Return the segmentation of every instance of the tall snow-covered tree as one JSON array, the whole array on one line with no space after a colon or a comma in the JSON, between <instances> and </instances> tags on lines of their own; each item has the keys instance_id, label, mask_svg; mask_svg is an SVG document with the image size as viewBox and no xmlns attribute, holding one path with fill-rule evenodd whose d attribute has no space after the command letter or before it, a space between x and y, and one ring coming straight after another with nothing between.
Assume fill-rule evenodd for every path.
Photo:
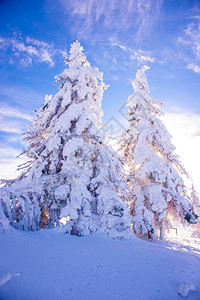
<instances>
[{"instance_id":1,"label":"tall snow-covered tree","mask_svg":"<svg viewBox=\"0 0 200 300\"><path fill-rule=\"evenodd\" d=\"M113 238L127 238L131 236L130 219L126 202L128 189L122 173L120 157L105 145L100 128L102 115L101 103L104 89L108 88L103 81L103 74L96 68L92 69L84 54L80 44L77 40L71 46L70 53L66 60L68 66L60 75L56 76L56 83L60 83L60 91L52 98L47 96L43 107L37 111L37 117L25 135L28 145L24 152L30 159L29 163L25 166L26 170L18 179L9 183L1 189L1 200L6 214L15 228L33 230L43 227L50 228L62 223L62 231L74 235L84 235L98 231L103 231Z\"/></svg>"},{"instance_id":2,"label":"tall snow-covered tree","mask_svg":"<svg viewBox=\"0 0 200 300\"><path fill-rule=\"evenodd\" d=\"M127 105L129 107L128 114L129 125L120 138L120 152L125 160L129 176L128 181L133 193L133 199L130 206L130 212L133 217L133 226L136 234L144 234L153 238L157 235L164 238L165 224L170 213L177 218L184 222L194 223L195 219L193 209L190 198L188 197L182 176L187 174L178 157L174 152L175 148L171 141L171 137L160 118L162 114L161 107L161 103L150 95L150 91L144 71L150 68L144 65L136 74L136 78L132 83L135 93L128 98Z\"/></svg>"}]
</instances>

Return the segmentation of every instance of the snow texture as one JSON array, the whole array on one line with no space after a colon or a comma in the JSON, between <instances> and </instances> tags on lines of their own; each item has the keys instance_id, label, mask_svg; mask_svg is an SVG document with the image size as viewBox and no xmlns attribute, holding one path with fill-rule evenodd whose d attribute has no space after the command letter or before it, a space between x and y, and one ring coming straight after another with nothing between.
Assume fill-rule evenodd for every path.
<instances>
[{"instance_id":1,"label":"snow texture","mask_svg":"<svg viewBox=\"0 0 200 300\"><path fill-rule=\"evenodd\" d=\"M136 73L136 78L132 83L135 93L128 98L127 105L129 108L127 116L130 124L121 137L119 150L125 160L128 173L128 180L133 192L130 210L133 217L133 222L135 233L146 235L151 238L157 237L164 238L165 232L165 227L173 227L171 223L173 218L183 223L195 223L196 221L192 205L192 200L188 195L182 176L188 176L177 155L174 154L175 148L171 141L171 137L166 128L160 119L163 114L161 110L161 103L151 96L145 72L150 67L144 66Z\"/></svg>"},{"instance_id":2,"label":"snow texture","mask_svg":"<svg viewBox=\"0 0 200 300\"><path fill-rule=\"evenodd\" d=\"M57 299L64 300L68 299L77 300L103 300L122 300L181 300L183 296L178 294L177 288L185 282L190 283L187 300L200 300L200 247L195 251L188 247L183 247L179 240L179 245L168 242L149 242L136 238L132 240L111 240L99 234L95 234L79 238L75 236L55 234L51 228L37 232L27 232L15 230L6 234L0 235L1 254L0 259L0 278L6 274L14 274L20 272L20 276L14 277L0 287L0 298L17 300L28 299L52 300ZM187 285L183 285L179 293L183 293ZM191 285L196 286L196 290L191 290Z\"/></svg>"}]
</instances>

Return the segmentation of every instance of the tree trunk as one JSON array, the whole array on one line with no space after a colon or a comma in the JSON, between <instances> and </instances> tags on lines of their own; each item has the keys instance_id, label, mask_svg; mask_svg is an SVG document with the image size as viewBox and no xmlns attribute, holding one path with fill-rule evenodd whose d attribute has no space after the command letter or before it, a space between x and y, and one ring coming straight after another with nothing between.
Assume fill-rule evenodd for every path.
<instances>
[{"instance_id":1,"label":"tree trunk","mask_svg":"<svg viewBox=\"0 0 200 300\"><path fill-rule=\"evenodd\" d=\"M164 240L165 238L165 220L163 219L161 223L160 230L160 240Z\"/></svg>"}]
</instances>

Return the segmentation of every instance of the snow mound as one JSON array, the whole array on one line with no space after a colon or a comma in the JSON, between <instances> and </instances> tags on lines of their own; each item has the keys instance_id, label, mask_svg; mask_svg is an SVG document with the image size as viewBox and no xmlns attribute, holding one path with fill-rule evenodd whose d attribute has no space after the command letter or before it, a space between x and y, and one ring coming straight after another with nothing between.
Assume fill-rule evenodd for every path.
<instances>
[{"instance_id":1,"label":"snow mound","mask_svg":"<svg viewBox=\"0 0 200 300\"><path fill-rule=\"evenodd\" d=\"M195 286L192 283L188 282L181 282L183 283L179 284L177 291L178 291L178 294L184 297L187 297L189 292L192 291L196 290Z\"/></svg>"}]
</instances>

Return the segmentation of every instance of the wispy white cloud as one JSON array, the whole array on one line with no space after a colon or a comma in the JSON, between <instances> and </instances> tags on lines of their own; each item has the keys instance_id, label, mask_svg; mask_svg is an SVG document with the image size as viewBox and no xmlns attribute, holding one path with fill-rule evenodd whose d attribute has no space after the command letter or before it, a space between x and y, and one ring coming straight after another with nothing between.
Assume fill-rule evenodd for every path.
<instances>
[{"instance_id":1,"label":"wispy white cloud","mask_svg":"<svg viewBox=\"0 0 200 300\"><path fill-rule=\"evenodd\" d=\"M7 160L16 158L20 153L19 150L16 149L11 147L0 147L0 160L3 161L1 160L6 160L7 162Z\"/></svg>"},{"instance_id":2,"label":"wispy white cloud","mask_svg":"<svg viewBox=\"0 0 200 300\"><path fill-rule=\"evenodd\" d=\"M152 26L159 16L160 10L162 4L162 0L153 0L155 1L147 0L100 0L102 1L96 0L71 0L67 1L63 0L59 0L63 8L67 13L71 13L72 17L76 18L76 23L73 28L75 33L78 33L81 38L87 38L91 33L95 34L94 29L96 32L99 28L99 31L112 30L118 32L130 29L134 30L134 36L137 40L144 36Z\"/></svg>"},{"instance_id":3,"label":"wispy white cloud","mask_svg":"<svg viewBox=\"0 0 200 300\"><path fill-rule=\"evenodd\" d=\"M22 127L28 122L24 122L24 120L27 121L32 121L33 119L33 115L28 114L24 113L19 110L3 104L0 109L0 132L12 133L16 133L21 134L22 132ZM18 139L19 141L19 136Z\"/></svg>"},{"instance_id":4,"label":"wispy white cloud","mask_svg":"<svg viewBox=\"0 0 200 300\"><path fill-rule=\"evenodd\" d=\"M35 114L31 113L32 109L36 104L38 100L39 104L42 100L41 94L40 95L30 88L23 86L19 86L11 85L13 86L0 85L0 148L4 149L8 147L8 148L12 147L21 148L25 144L22 140L22 134L25 130L26 126L30 125L30 122L34 119L34 115ZM5 156L9 153L5 152ZM24 103L24 105L21 104Z\"/></svg>"},{"instance_id":5,"label":"wispy white cloud","mask_svg":"<svg viewBox=\"0 0 200 300\"><path fill-rule=\"evenodd\" d=\"M11 179L15 178L21 174L19 173L21 172L17 171L18 166L24 163L27 159L24 157L17 158L17 157L20 153L20 151L15 149L16 148L8 147L0 147L0 179Z\"/></svg>"},{"instance_id":6,"label":"wispy white cloud","mask_svg":"<svg viewBox=\"0 0 200 300\"><path fill-rule=\"evenodd\" d=\"M191 52L191 55L186 59L190 60L186 68L192 70L197 73L200 73L200 16L199 14L194 16L193 16L190 23L185 27L183 31L183 35L178 38L178 42L183 46L188 48ZM193 60L193 62L190 61Z\"/></svg>"},{"instance_id":7,"label":"wispy white cloud","mask_svg":"<svg viewBox=\"0 0 200 300\"><path fill-rule=\"evenodd\" d=\"M153 24L157 19L160 13L160 9L162 4L162 1L156 0L158 1L144 0L138 0L137 3L137 11L138 19L137 23L138 25L137 38L141 38L143 34L151 28Z\"/></svg>"},{"instance_id":8,"label":"wispy white cloud","mask_svg":"<svg viewBox=\"0 0 200 300\"><path fill-rule=\"evenodd\" d=\"M9 109L10 110L10 112L13 111L14 107L20 107L20 112L24 111L22 112L27 115L27 111L31 109L31 111L40 106L44 101L44 96L37 92L32 88L28 86L23 85L19 85L11 84L13 85L0 84L0 111L3 113L6 109L7 113ZM5 108L8 107L8 109ZM12 110L11 109L12 106Z\"/></svg>"},{"instance_id":9,"label":"wispy white cloud","mask_svg":"<svg viewBox=\"0 0 200 300\"><path fill-rule=\"evenodd\" d=\"M12 64L17 61L24 67L30 66L35 62L43 62L47 63L50 67L54 67L54 57L59 54L64 56L67 54L63 51L55 48L53 44L51 44L28 37L24 37L20 35L16 35L15 37L0 37L0 51L9 57L8 61Z\"/></svg>"},{"instance_id":10,"label":"wispy white cloud","mask_svg":"<svg viewBox=\"0 0 200 300\"><path fill-rule=\"evenodd\" d=\"M30 121L34 120L33 119L33 115L32 115L25 113L24 113L17 109L11 107L7 105L3 104L4 105L1 105L0 111L0 115L3 116L16 118L23 119Z\"/></svg>"},{"instance_id":11,"label":"wispy white cloud","mask_svg":"<svg viewBox=\"0 0 200 300\"><path fill-rule=\"evenodd\" d=\"M187 69L192 70L196 73L200 73L200 66L195 65L194 63L191 63L187 65Z\"/></svg>"},{"instance_id":12,"label":"wispy white cloud","mask_svg":"<svg viewBox=\"0 0 200 300\"><path fill-rule=\"evenodd\" d=\"M113 35L108 41L104 41L98 44L99 46L99 52L95 51L95 47L91 48L94 50L89 54L93 57L93 61L102 68L104 68L104 73L106 77L109 72L113 72L111 76L109 73L109 77L114 80L123 80L127 75L129 71L130 77L134 76L132 72L136 66L141 65L147 63L161 63L161 61L154 58L150 51L144 51L140 49L135 49L120 42Z\"/></svg>"},{"instance_id":13,"label":"wispy white cloud","mask_svg":"<svg viewBox=\"0 0 200 300\"><path fill-rule=\"evenodd\" d=\"M3 118L0 118L0 132L13 133L17 133L21 134L22 132L20 123L12 120L7 120Z\"/></svg>"},{"instance_id":14,"label":"wispy white cloud","mask_svg":"<svg viewBox=\"0 0 200 300\"><path fill-rule=\"evenodd\" d=\"M118 81L120 79L119 75L113 75L112 78L112 80Z\"/></svg>"},{"instance_id":15,"label":"wispy white cloud","mask_svg":"<svg viewBox=\"0 0 200 300\"><path fill-rule=\"evenodd\" d=\"M24 127L28 125L32 118L30 115L22 112L20 110L14 109L8 106L4 106L0 111L0 132L1 136L0 151L0 179L11 179L16 177L21 173L17 169L18 166L26 161L28 159L25 157L16 158L22 152L22 148L24 144L22 140L22 134Z\"/></svg>"},{"instance_id":16,"label":"wispy white cloud","mask_svg":"<svg viewBox=\"0 0 200 300\"><path fill-rule=\"evenodd\" d=\"M135 60L142 63L147 62L155 62L155 58L151 57L143 52L145 51L139 50L137 51L131 48L116 42L113 42L111 38L111 46L120 48L120 49L129 53L130 54L130 58L131 60Z\"/></svg>"},{"instance_id":17,"label":"wispy white cloud","mask_svg":"<svg viewBox=\"0 0 200 300\"><path fill-rule=\"evenodd\" d=\"M0 114L0 132L16 134L20 135L18 137L18 142L21 140L20 136L23 132L26 126L28 126L30 123L24 120L17 119L4 116L2 117Z\"/></svg>"}]
</instances>

